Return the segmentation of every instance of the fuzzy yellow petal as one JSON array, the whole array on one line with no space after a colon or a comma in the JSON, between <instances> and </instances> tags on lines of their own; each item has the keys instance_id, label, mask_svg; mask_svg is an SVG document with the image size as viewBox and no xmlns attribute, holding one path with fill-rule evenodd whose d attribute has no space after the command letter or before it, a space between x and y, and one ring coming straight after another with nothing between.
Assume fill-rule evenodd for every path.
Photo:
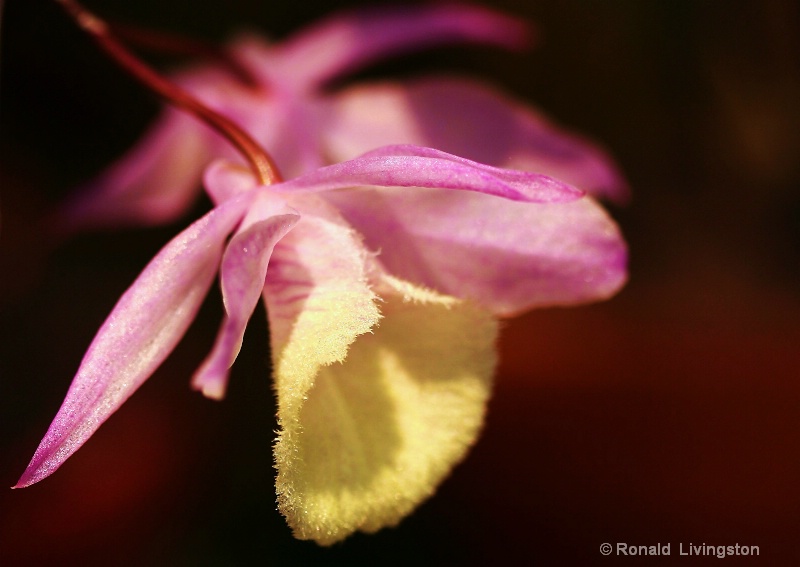
<instances>
[{"instance_id":1,"label":"fuzzy yellow petal","mask_svg":"<svg viewBox=\"0 0 800 567\"><path fill-rule=\"evenodd\" d=\"M277 355L276 368L281 430L275 449L279 506L297 537L328 545L359 531L371 532L395 524L428 497L473 444L481 427L495 363L496 323L489 314L470 304L421 289L382 275L374 286L381 299L382 320L372 333L358 336L343 362L318 366L316 370L289 360L327 338L304 336L305 346L288 345ZM334 309L327 313L333 323L348 327L353 313ZM301 400L300 405L282 403L286 399Z\"/></svg>"},{"instance_id":2,"label":"fuzzy yellow petal","mask_svg":"<svg viewBox=\"0 0 800 567\"><path fill-rule=\"evenodd\" d=\"M357 234L338 217L337 213L322 201L311 196L304 196L302 216L297 224L274 248L265 282L264 297L267 305L280 418L282 422L296 422L307 391L311 388L319 367L345 360L350 344L361 334L368 333L380 318L376 297L367 281L368 264L371 259Z\"/></svg>"}]
</instances>

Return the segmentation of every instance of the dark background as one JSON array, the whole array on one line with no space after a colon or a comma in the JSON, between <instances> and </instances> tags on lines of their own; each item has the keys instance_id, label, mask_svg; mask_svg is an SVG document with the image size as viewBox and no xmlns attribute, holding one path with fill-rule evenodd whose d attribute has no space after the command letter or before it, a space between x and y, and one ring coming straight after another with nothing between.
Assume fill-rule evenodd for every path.
<instances>
[{"instance_id":1,"label":"dark background","mask_svg":"<svg viewBox=\"0 0 800 567\"><path fill-rule=\"evenodd\" d=\"M451 72L480 76L545 109L564 124L588 134L610 147L629 179L635 197L627 208L612 208L631 246L630 283L614 300L593 306L534 312L506 324L500 347L503 357L484 435L435 496L395 529L353 537L329 550L293 539L275 507L270 446L275 426L263 316L253 317L225 402L214 403L189 390L188 379L213 340L222 308L214 292L182 344L152 379L52 477L25 491L0 490L0 565L386 565L391 564L706 565L718 559L678 557L678 544L759 545L761 558L727 558L730 564L800 565L800 382L800 4L786 1L510 0L489 4L535 22L541 39L534 50L520 55L479 47L443 48L381 64L359 78ZM81 357L114 302L152 256L185 222L161 229L92 234L61 243L48 236L47 212L74 187L128 147L159 109L153 99L99 54L50 1L7 0L2 25L0 214L0 486L14 485L58 408ZM92 1L86 4L108 18L218 41L247 26L279 38L335 8L354 5L341 2L273 2L249 0ZM672 556L661 558L601 557L602 542L644 545L672 543ZM173 61L149 56L161 68Z\"/></svg>"}]
</instances>

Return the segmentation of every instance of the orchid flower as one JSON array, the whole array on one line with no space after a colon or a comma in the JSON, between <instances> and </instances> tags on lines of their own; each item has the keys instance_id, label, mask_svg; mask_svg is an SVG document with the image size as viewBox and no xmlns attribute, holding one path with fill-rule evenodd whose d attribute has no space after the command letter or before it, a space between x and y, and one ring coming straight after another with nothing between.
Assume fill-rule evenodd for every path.
<instances>
[{"instance_id":1,"label":"orchid flower","mask_svg":"<svg viewBox=\"0 0 800 567\"><path fill-rule=\"evenodd\" d=\"M356 531L372 532L398 522L434 491L475 440L481 427L495 364L496 318L540 306L573 304L607 298L618 290L626 278L626 247L616 226L596 202L576 188L545 175L491 167L436 150L404 145L387 147L272 185L259 185L247 168L228 162L216 162L205 172L205 185L216 207L164 246L119 301L88 349L62 406L17 486L29 486L54 472L154 372L184 334L218 272L226 314L212 350L193 378L192 385L211 398L222 398L249 319L261 296L267 307L280 431L274 448L279 507L297 537L328 545Z\"/></svg>"},{"instance_id":2,"label":"orchid flower","mask_svg":"<svg viewBox=\"0 0 800 567\"><path fill-rule=\"evenodd\" d=\"M627 185L605 152L589 141L560 129L538 112L475 81L463 79L422 79L408 86L391 83L367 84L331 91L329 84L384 57L451 42L477 42L512 48L524 46L527 36L526 26L513 18L471 5L447 4L352 12L333 17L274 45L252 35L238 37L229 47L230 56L250 78L251 85L221 65L199 66L173 76L172 80L208 106L239 124L271 154L282 172L290 178L325 165L347 160L374 148L392 144L410 144L433 147L483 163L544 173L564 180L595 195L624 200ZM154 224L172 221L186 211L195 198L204 168L216 158L240 159L220 136L191 116L170 107L130 152L82 190L67 204L65 217L75 228L93 225Z\"/></svg>"}]
</instances>

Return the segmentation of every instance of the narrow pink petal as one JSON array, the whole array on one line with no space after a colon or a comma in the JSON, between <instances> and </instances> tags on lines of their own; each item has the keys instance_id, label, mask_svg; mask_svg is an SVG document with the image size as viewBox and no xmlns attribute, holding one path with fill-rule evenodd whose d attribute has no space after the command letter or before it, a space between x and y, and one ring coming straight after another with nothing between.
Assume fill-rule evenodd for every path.
<instances>
[{"instance_id":1,"label":"narrow pink petal","mask_svg":"<svg viewBox=\"0 0 800 567\"><path fill-rule=\"evenodd\" d=\"M213 210L176 237L156 255L133 284L122 296L92 342L71 385L64 402L16 487L24 487L39 481L51 474L94 433L99 426L149 377L174 348L193 319L212 282L220 261L225 239L241 219L251 199L249 194Z\"/></svg>"},{"instance_id":2,"label":"narrow pink petal","mask_svg":"<svg viewBox=\"0 0 800 567\"><path fill-rule=\"evenodd\" d=\"M573 200L582 196L583 192L561 181L541 174L501 169L478 163L433 149L407 145L381 148L352 160L322 168L316 171L273 187L275 192L315 192L359 186L404 187L421 187L473 191L517 201L536 202L561 202Z\"/></svg>"},{"instance_id":3,"label":"narrow pink petal","mask_svg":"<svg viewBox=\"0 0 800 567\"><path fill-rule=\"evenodd\" d=\"M405 6L387 7L346 13L306 29L275 50L275 68L265 71L297 86L304 85L310 90L334 78L363 67L387 56L424 49L437 45L460 42L486 43L514 49L526 46L529 33L525 24L511 17L474 5L450 3L411 7Z\"/></svg>"},{"instance_id":4,"label":"narrow pink petal","mask_svg":"<svg viewBox=\"0 0 800 567\"><path fill-rule=\"evenodd\" d=\"M334 162L350 159L374 148L390 144L413 144L432 147L486 164L541 173L560 179L592 194L618 201L625 201L628 196L628 186L616 165L606 152L596 144L557 125L533 108L476 81L458 78L427 78L402 84L388 83L356 86L338 94L334 100L329 126L325 132L325 147Z\"/></svg>"},{"instance_id":5,"label":"narrow pink petal","mask_svg":"<svg viewBox=\"0 0 800 567\"><path fill-rule=\"evenodd\" d=\"M284 214L257 221L233 237L227 247L221 265L221 285L226 314L213 349L196 373L191 385L209 398L223 399L227 384L229 371L239 352L247 323L255 308L263 290L269 259L275 245L299 220L299 215Z\"/></svg>"},{"instance_id":6,"label":"narrow pink petal","mask_svg":"<svg viewBox=\"0 0 800 567\"><path fill-rule=\"evenodd\" d=\"M363 236L368 247L381 253L379 258L391 274L457 297L473 299L498 315L511 315L536 307L573 304L605 299L617 291L626 279L626 245L616 225L593 199L585 198L568 203L542 204L514 202L476 193L458 193L432 190L370 189L365 188L323 194Z\"/></svg>"},{"instance_id":7,"label":"narrow pink petal","mask_svg":"<svg viewBox=\"0 0 800 567\"><path fill-rule=\"evenodd\" d=\"M527 193L525 189L531 182L545 176L524 171L494 166L469 159L462 156L429 147L424 147L408 144L395 144L387 146L378 147L363 154L364 157L393 157L397 156L418 157L445 160L472 168L476 168L489 173L494 177L510 184L520 186L522 193ZM519 200L548 202L547 198L526 197ZM573 193L573 199L582 196L583 192Z\"/></svg>"}]
</instances>

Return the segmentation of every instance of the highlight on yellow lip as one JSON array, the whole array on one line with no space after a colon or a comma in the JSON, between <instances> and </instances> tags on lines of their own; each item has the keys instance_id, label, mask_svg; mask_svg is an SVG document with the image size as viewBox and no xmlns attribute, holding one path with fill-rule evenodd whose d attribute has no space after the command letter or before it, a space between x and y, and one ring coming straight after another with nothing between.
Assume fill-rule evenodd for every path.
<instances>
[{"instance_id":1,"label":"highlight on yellow lip","mask_svg":"<svg viewBox=\"0 0 800 567\"><path fill-rule=\"evenodd\" d=\"M302 333L290 334L283 345L273 345L281 431L275 447L279 507L297 537L328 546L357 531L371 532L396 524L432 493L474 442L482 425L496 360L497 323L489 313L465 301L435 293L382 274L373 287L379 298L381 321L348 345L331 346L330 336L315 336L307 322ZM339 329L352 329L358 314L334 304L318 315L327 321L316 330L330 329L332 315ZM347 348L346 359L329 350ZM307 344L295 344L296 336Z\"/></svg>"}]
</instances>

